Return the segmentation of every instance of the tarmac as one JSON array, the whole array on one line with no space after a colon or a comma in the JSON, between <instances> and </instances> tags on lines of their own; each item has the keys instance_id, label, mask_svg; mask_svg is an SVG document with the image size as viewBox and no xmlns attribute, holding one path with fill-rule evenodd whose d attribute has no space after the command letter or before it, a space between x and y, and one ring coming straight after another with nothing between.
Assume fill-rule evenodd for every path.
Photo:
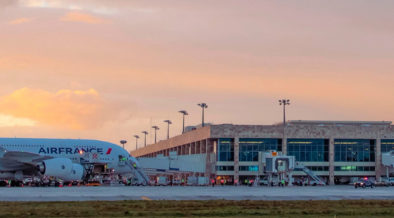
<instances>
[{"instance_id":1,"label":"tarmac","mask_svg":"<svg viewBox=\"0 0 394 218\"><path fill-rule=\"evenodd\" d=\"M394 186L389 187L361 188L356 189L350 186L328 186L320 187L316 186L302 187L297 186L287 187L272 187L220 186L211 187L211 186L196 187L192 186L164 186L160 187L152 186L148 187L136 186L126 186L72 187L0 187L0 201L100 201L129 200L216 200L220 199L233 200L324 200L367 199L394 200Z\"/></svg>"}]
</instances>

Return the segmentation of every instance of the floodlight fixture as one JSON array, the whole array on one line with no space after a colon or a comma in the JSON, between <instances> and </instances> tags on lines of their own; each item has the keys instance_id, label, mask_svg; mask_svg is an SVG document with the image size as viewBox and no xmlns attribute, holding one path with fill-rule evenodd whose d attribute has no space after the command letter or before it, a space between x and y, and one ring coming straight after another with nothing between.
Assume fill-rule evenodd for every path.
<instances>
[{"instance_id":1,"label":"floodlight fixture","mask_svg":"<svg viewBox=\"0 0 394 218\"><path fill-rule=\"evenodd\" d=\"M126 140L121 140L120 142L122 145L124 150L124 144L128 143L127 142Z\"/></svg>"},{"instance_id":2,"label":"floodlight fixture","mask_svg":"<svg viewBox=\"0 0 394 218\"><path fill-rule=\"evenodd\" d=\"M144 135L144 145L146 148L146 135L149 134L147 131L142 131L142 132Z\"/></svg>"},{"instance_id":3,"label":"floodlight fixture","mask_svg":"<svg viewBox=\"0 0 394 218\"><path fill-rule=\"evenodd\" d=\"M173 123L169 120L164 120L163 122L167 123L168 126L167 131L167 139L169 139L169 128L170 124L171 124Z\"/></svg>"},{"instance_id":4,"label":"floodlight fixture","mask_svg":"<svg viewBox=\"0 0 394 218\"><path fill-rule=\"evenodd\" d=\"M157 142L157 130L161 129L157 126L152 126L152 127L154 130L155 135L154 140L155 138L155 145Z\"/></svg>"},{"instance_id":5,"label":"floodlight fixture","mask_svg":"<svg viewBox=\"0 0 394 218\"><path fill-rule=\"evenodd\" d=\"M182 111L177 111L182 114L183 118L182 133L183 134L185 130L185 116L189 115L187 111L185 110L180 110Z\"/></svg>"},{"instance_id":6,"label":"floodlight fixture","mask_svg":"<svg viewBox=\"0 0 394 218\"><path fill-rule=\"evenodd\" d=\"M138 148L138 142L139 136L138 135L134 135L134 136L136 139L136 151Z\"/></svg>"},{"instance_id":7,"label":"floodlight fixture","mask_svg":"<svg viewBox=\"0 0 394 218\"><path fill-rule=\"evenodd\" d=\"M209 107L208 106L206 103L198 103L197 105L202 108L202 127L204 127L204 110Z\"/></svg>"}]
</instances>

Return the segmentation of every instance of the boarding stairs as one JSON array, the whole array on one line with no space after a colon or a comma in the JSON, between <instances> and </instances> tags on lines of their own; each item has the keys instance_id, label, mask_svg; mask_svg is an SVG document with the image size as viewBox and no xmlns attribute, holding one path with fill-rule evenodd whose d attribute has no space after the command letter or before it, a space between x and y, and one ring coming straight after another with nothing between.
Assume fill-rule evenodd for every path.
<instances>
[{"instance_id":1,"label":"boarding stairs","mask_svg":"<svg viewBox=\"0 0 394 218\"><path fill-rule=\"evenodd\" d=\"M137 179L140 184L145 185L149 185L149 179L145 174L142 169L136 166L136 165L129 161L126 161L126 165L131 169L133 177Z\"/></svg>"},{"instance_id":2,"label":"boarding stairs","mask_svg":"<svg viewBox=\"0 0 394 218\"><path fill-rule=\"evenodd\" d=\"M311 178L315 181L319 183L318 184L322 185L326 185L326 183L318 176L311 170L305 166L301 164L298 161L295 167L295 169L299 169L303 171L305 173Z\"/></svg>"}]
</instances>

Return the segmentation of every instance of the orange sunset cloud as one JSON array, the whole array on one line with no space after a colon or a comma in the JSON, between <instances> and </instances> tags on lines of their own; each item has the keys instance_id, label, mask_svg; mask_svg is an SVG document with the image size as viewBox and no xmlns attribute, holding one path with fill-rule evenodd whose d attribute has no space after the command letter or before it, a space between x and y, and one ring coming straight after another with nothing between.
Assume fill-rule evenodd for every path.
<instances>
[{"instance_id":1,"label":"orange sunset cloud","mask_svg":"<svg viewBox=\"0 0 394 218\"><path fill-rule=\"evenodd\" d=\"M96 17L95 16L79 12L73 11L66 14L66 15L60 18L61 21L70 22L78 22L92 24L97 24L106 22L103 19Z\"/></svg>"},{"instance_id":2,"label":"orange sunset cloud","mask_svg":"<svg viewBox=\"0 0 394 218\"><path fill-rule=\"evenodd\" d=\"M95 89L90 89L85 91L81 90L61 90L53 93L45 90L37 89L23 88L0 98L0 114L2 114L16 118L23 119L27 119L31 122L36 122L52 126L74 129L83 129L94 128L100 125L100 123L104 121L106 112L104 103ZM22 119L19 123L23 121L28 122Z\"/></svg>"},{"instance_id":3,"label":"orange sunset cloud","mask_svg":"<svg viewBox=\"0 0 394 218\"><path fill-rule=\"evenodd\" d=\"M28 23L32 21L32 18L17 18L19 19L15 19L8 22L8 24L15 25L19 24Z\"/></svg>"}]
</instances>

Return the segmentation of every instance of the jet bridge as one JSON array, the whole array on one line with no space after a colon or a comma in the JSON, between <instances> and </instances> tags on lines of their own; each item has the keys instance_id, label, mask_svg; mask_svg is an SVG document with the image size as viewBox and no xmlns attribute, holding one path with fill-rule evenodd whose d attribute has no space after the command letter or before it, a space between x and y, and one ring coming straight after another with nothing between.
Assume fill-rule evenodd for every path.
<instances>
[{"instance_id":1,"label":"jet bridge","mask_svg":"<svg viewBox=\"0 0 394 218\"><path fill-rule=\"evenodd\" d=\"M392 150L392 151L384 153L382 153L382 164L385 168L386 166L386 177L389 178L390 176L390 170L391 172L394 168L394 150Z\"/></svg>"},{"instance_id":2,"label":"jet bridge","mask_svg":"<svg viewBox=\"0 0 394 218\"><path fill-rule=\"evenodd\" d=\"M305 166L300 163L295 161L295 156L289 156L283 155L281 152L271 151L263 154L262 163L265 163L265 172L268 176L268 180L269 184L274 183L278 183L282 180L286 180L290 186L293 182L292 174L295 169L299 169L306 173L308 176L321 185L326 185L325 182L312 171ZM276 177L276 181L274 181L275 179Z\"/></svg>"},{"instance_id":3,"label":"jet bridge","mask_svg":"<svg viewBox=\"0 0 394 218\"><path fill-rule=\"evenodd\" d=\"M280 180L285 180L291 187L292 183L292 173L294 169L294 164L295 160L294 156L288 156L284 155L280 152L274 151L270 151L262 154L262 163L265 164L265 172L267 175L268 180L268 184L275 184L273 183L280 184Z\"/></svg>"}]
</instances>

